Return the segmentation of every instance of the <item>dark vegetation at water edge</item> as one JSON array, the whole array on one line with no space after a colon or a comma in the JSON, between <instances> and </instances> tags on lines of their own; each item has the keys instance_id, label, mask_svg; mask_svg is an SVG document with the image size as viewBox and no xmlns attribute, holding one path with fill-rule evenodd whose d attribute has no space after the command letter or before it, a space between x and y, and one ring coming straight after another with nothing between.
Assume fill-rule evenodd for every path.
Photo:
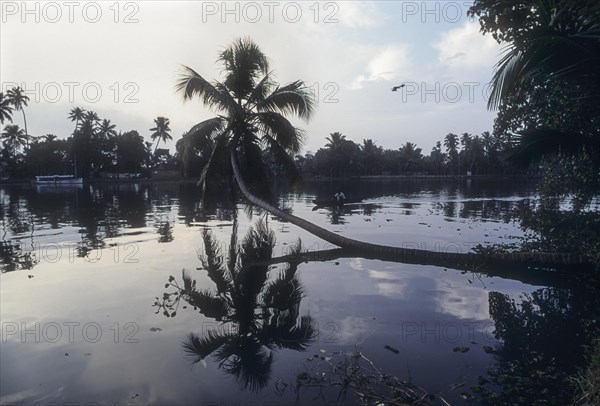
<instances>
[{"instance_id":1,"label":"dark vegetation at water edge","mask_svg":"<svg viewBox=\"0 0 600 406\"><path fill-rule=\"evenodd\" d=\"M169 124L169 118L157 117L154 121L154 127L148 130L150 137L156 144L147 141L135 130L117 132L116 126L108 119L102 119L93 111L87 111L75 106L70 112L68 118L75 123L73 133L66 138L50 134L39 136L33 136L15 124L8 124L4 126L1 136L2 142L0 173L3 181L10 180L14 181L31 179L38 175L72 175L89 179L100 178L124 179L133 178L150 177L153 169L158 167L177 172L178 165L176 160L167 149L158 148L161 142L171 139ZM6 96L0 94L0 104L3 110L0 116L2 123L12 120L13 108L23 110L27 104L28 98L19 87L9 90ZM17 102L12 94L20 95Z\"/></svg>"},{"instance_id":2,"label":"dark vegetation at water edge","mask_svg":"<svg viewBox=\"0 0 600 406\"><path fill-rule=\"evenodd\" d=\"M139 131L117 131L116 126L108 119L100 119L96 113L75 106L67 117L76 123L73 133L67 139L51 134L32 136L15 124L7 124L2 131L1 171L2 179L17 181L31 179L36 175L73 174L89 179L161 178L154 170L158 169L170 179L198 178L208 163L216 140L206 137L200 140L185 133L178 139L175 155L165 148L158 148L161 141L171 139L168 118L158 117L149 134L156 144L146 141ZM460 135L449 133L426 155L415 143L407 142L398 149L385 149L370 138L357 143L337 131L326 136L326 144L314 153L295 154L292 159L305 179L330 178L406 176L515 176L530 176L544 172L536 165L526 169L514 166L504 159L511 147L507 142L487 132L475 136L466 132ZM0 94L4 108L3 120L12 121L11 111L16 102ZM271 174L276 176L283 171L280 165L265 155ZM22 95L22 109L26 106L27 96ZM15 93L23 92L17 87Z\"/></svg>"}]
</instances>

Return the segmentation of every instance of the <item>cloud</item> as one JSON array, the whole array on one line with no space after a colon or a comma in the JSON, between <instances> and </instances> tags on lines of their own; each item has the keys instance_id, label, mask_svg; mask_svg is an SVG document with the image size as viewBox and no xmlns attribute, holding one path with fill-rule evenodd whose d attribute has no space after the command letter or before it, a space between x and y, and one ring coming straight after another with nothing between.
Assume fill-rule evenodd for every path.
<instances>
[{"instance_id":1,"label":"cloud","mask_svg":"<svg viewBox=\"0 0 600 406\"><path fill-rule=\"evenodd\" d=\"M377 52L367 64L366 72L355 77L350 85L351 89L357 90L363 88L364 84L368 82L374 82L383 80L388 81L393 80L399 77L406 76L406 72L409 68L409 46L405 44L399 44L401 45L389 46Z\"/></svg>"},{"instance_id":2,"label":"cloud","mask_svg":"<svg viewBox=\"0 0 600 406\"><path fill-rule=\"evenodd\" d=\"M343 25L352 28L371 28L379 25L385 19L373 2L357 1L344 1L335 3L337 10L333 7L326 4L323 11L324 16L329 15Z\"/></svg>"},{"instance_id":3,"label":"cloud","mask_svg":"<svg viewBox=\"0 0 600 406\"><path fill-rule=\"evenodd\" d=\"M461 27L450 30L441 34L439 40L432 45L438 52L438 61L447 67L465 69L491 68L495 63L498 58L500 47L490 35L484 36L479 31L479 24L476 22L465 22Z\"/></svg>"}]
</instances>

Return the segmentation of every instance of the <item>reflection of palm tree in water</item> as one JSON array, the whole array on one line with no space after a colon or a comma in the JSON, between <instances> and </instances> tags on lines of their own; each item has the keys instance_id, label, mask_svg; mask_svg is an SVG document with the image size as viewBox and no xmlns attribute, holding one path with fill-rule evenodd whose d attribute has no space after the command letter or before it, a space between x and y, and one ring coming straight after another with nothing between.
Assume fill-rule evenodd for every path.
<instances>
[{"instance_id":1,"label":"reflection of palm tree in water","mask_svg":"<svg viewBox=\"0 0 600 406\"><path fill-rule=\"evenodd\" d=\"M181 298L206 316L222 323L221 328L211 330L202 336L192 332L183 343L184 350L191 356L194 363L203 362L210 355L229 374L233 375L244 389L258 390L266 386L269 380L273 361L273 350L277 348L304 351L317 334L311 316L300 316L299 311L301 301L304 296L304 289L296 274L299 262L289 261L276 278L269 278L270 262L275 242L274 233L262 222L250 229L239 246L236 240L237 225L234 223L228 261L225 261L217 241L209 231L205 230L203 236L205 253L201 258L203 267L216 286L216 292L205 289L199 290L189 274L183 272L183 288L178 284L174 277L170 277L168 285L177 289L172 293L165 293L161 304L158 300L153 304L167 316L175 316ZM300 252L300 242L290 250L292 254Z\"/></svg>"}]
</instances>

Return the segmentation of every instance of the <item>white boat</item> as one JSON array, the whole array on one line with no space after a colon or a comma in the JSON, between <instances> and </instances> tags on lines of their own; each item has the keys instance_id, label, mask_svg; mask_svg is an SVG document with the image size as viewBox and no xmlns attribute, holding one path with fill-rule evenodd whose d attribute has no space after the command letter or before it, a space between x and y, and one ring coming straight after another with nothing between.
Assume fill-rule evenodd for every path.
<instances>
[{"instance_id":1,"label":"white boat","mask_svg":"<svg viewBox=\"0 0 600 406\"><path fill-rule=\"evenodd\" d=\"M77 178L73 175L49 175L47 176L36 176L36 180L32 182L37 185L83 185L83 178Z\"/></svg>"}]
</instances>

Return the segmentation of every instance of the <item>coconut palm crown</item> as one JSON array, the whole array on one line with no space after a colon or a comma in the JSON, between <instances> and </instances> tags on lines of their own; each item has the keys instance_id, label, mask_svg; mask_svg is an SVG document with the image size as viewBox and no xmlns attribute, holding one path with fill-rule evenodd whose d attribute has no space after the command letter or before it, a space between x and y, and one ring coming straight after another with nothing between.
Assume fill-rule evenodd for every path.
<instances>
[{"instance_id":1,"label":"coconut palm crown","mask_svg":"<svg viewBox=\"0 0 600 406\"><path fill-rule=\"evenodd\" d=\"M162 140L165 144L167 140L172 140L172 136L169 133L171 130L169 126L171 121L165 117L158 117L154 120L155 126L149 130L154 132L150 135L152 140L158 139L154 151L155 155L159 144Z\"/></svg>"},{"instance_id":2,"label":"coconut palm crown","mask_svg":"<svg viewBox=\"0 0 600 406\"><path fill-rule=\"evenodd\" d=\"M269 60L252 40L245 38L236 40L219 54L217 60L223 67L223 81L208 81L194 70L185 65L175 88L183 94L184 101L198 97L204 104L218 113L216 117L204 121L191 128L185 138L186 148L191 148L200 140L208 138L214 142L212 153L201 175L199 183L203 187L205 196L223 180L228 181L232 180L233 159L239 162L240 176L235 175L238 183L247 181L252 191L266 198L271 194L266 181L267 169L262 152L270 153L274 161L281 166L291 181L300 179L291 155L299 151L303 142L303 132L292 125L285 115L293 115L306 120L310 118L315 106L312 94L302 81L296 81L280 87L273 79L273 74L269 69Z\"/></svg>"},{"instance_id":3,"label":"coconut palm crown","mask_svg":"<svg viewBox=\"0 0 600 406\"><path fill-rule=\"evenodd\" d=\"M11 106L11 100L2 93L0 91L0 124L4 124L5 121L9 121L12 122L12 115L13 109Z\"/></svg>"}]
</instances>

